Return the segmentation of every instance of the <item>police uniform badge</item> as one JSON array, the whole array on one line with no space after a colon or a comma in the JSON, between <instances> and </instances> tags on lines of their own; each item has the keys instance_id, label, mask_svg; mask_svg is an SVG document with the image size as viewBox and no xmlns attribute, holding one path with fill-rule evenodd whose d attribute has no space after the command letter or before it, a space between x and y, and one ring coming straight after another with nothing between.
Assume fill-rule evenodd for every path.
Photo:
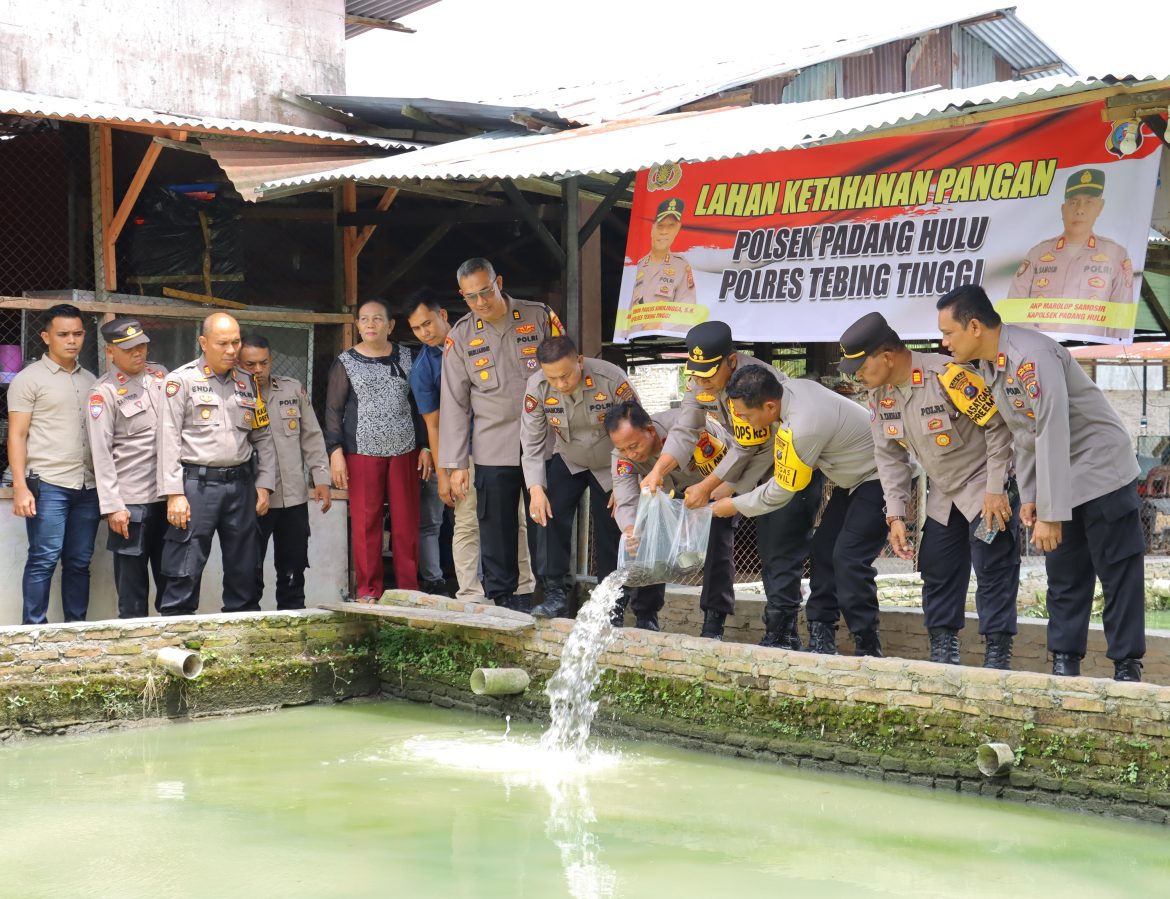
<instances>
[{"instance_id":1,"label":"police uniform badge","mask_svg":"<svg viewBox=\"0 0 1170 899\"><path fill-rule=\"evenodd\" d=\"M168 381L165 388L165 393L167 397L174 397L178 392L181 386L179 382L173 381Z\"/></svg>"},{"instance_id":2,"label":"police uniform badge","mask_svg":"<svg viewBox=\"0 0 1170 899\"><path fill-rule=\"evenodd\" d=\"M99 394L95 393L90 396L89 407L91 417L96 420L100 417L104 409L104 398Z\"/></svg>"},{"instance_id":3,"label":"police uniform badge","mask_svg":"<svg viewBox=\"0 0 1170 899\"><path fill-rule=\"evenodd\" d=\"M530 394L525 394L524 407L526 412L530 413L535 412L538 407L538 400Z\"/></svg>"}]
</instances>

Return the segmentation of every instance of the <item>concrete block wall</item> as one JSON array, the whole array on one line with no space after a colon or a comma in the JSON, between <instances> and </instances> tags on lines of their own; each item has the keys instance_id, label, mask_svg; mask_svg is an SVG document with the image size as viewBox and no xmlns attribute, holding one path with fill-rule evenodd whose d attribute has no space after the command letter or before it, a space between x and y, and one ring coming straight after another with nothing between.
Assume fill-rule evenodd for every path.
<instances>
[{"instance_id":1,"label":"concrete block wall","mask_svg":"<svg viewBox=\"0 0 1170 899\"><path fill-rule=\"evenodd\" d=\"M332 124L277 99L280 92L338 94L345 93L344 0L135 0L132 7L121 0L8 0L0 17L0 88L55 96L104 101L177 113L218 116L327 128Z\"/></svg>"}]
</instances>

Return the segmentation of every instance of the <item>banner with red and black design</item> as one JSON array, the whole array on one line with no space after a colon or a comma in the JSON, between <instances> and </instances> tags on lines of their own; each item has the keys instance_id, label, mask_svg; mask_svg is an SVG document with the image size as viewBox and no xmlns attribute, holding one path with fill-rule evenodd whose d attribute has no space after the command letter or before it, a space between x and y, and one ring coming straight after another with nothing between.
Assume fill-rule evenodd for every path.
<instances>
[{"instance_id":1,"label":"banner with red and black design","mask_svg":"<svg viewBox=\"0 0 1170 899\"><path fill-rule=\"evenodd\" d=\"M982 284L1006 321L1033 326L1058 338L1113 342L1132 341L1159 162L1160 142L1142 124L1105 121L1103 101L965 127L709 162L664 164L638 173L615 331L617 342L648 335L681 335L698 322L714 318L728 322L739 341L835 342L848 325L867 312L879 310L904 338L937 338L935 300L950 289L966 283Z\"/></svg>"}]
</instances>

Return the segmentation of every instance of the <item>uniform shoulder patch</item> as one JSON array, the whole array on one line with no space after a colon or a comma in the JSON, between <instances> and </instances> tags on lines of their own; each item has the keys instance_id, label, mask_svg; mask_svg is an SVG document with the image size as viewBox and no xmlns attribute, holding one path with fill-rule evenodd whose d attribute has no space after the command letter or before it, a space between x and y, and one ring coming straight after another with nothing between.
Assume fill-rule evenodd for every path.
<instances>
[{"instance_id":1,"label":"uniform shoulder patch","mask_svg":"<svg viewBox=\"0 0 1170 899\"><path fill-rule=\"evenodd\" d=\"M444 356L446 356L454 345L454 341L449 335L444 341L443 352Z\"/></svg>"},{"instance_id":2,"label":"uniform shoulder patch","mask_svg":"<svg viewBox=\"0 0 1170 899\"><path fill-rule=\"evenodd\" d=\"M615 390L615 394L618 399L625 400L632 398L634 394L633 390L628 381L623 380Z\"/></svg>"},{"instance_id":3,"label":"uniform shoulder patch","mask_svg":"<svg viewBox=\"0 0 1170 899\"><path fill-rule=\"evenodd\" d=\"M620 459L616 462L615 469L615 473L619 476L626 476L634 474L634 469L632 464L628 461L624 459Z\"/></svg>"},{"instance_id":4,"label":"uniform shoulder patch","mask_svg":"<svg viewBox=\"0 0 1170 899\"><path fill-rule=\"evenodd\" d=\"M178 393L181 388L181 382L173 380L168 380L165 388L165 392L168 397L173 397Z\"/></svg>"},{"instance_id":5,"label":"uniform shoulder patch","mask_svg":"<svg viewBox=\"0 0 1170 899\"><path fill-rule=\"evenodd\" d=\"M536 397L526 393L524 401L524 408L526 412L530 413L535 412L539 405L539 402Z\"/></svg>"},{"instance_id":6,"label":"uniform shoulder patch","mask_svg":"<svg viewBox=\"0 0 1170 899\"><path fill-rule=\"evenodd\" d=\"M981 376L951 361L937 377L953 405L961 412L981 427L987 425L996 412L994 397Z\"/></svg>"},{"instance_id":7,"label":"uniform shoulder patch","mask_svg":"<svg viewBox=\"0 0 1170 899\"><path fill-rule=\"evenodd\" d=\"M566 334L566 329L557 315L551 308L548 308L548 320L550 332L550 336L562 336Z\"/></svg>"},{"instance_id":8,"label":"uniform shoulder patch","mask_svg":"<svg viewBox=\"0 0 1170 899\"><path fill-rule=\"evenodd\" d=\"M100 417L104 409L104 399L100 393L93 393L89 399L89 408L91 417L96 419Z\"/></svg>"}]
</instances>

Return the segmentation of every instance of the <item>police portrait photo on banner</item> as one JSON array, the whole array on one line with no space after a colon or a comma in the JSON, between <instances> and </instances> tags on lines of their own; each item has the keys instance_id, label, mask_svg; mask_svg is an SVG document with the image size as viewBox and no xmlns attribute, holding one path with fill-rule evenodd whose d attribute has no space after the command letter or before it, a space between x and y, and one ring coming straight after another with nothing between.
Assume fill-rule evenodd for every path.
<instances>
[{"instance_id":1,"label":"police portrait photo on banner","mask_svg":"<svg viewBox=\"0 0 1170 899\"><path fill-rule=\"evenodd\" d=\"M1103 101L968 126L705 162L660 164L638 173L615 329L616 342L652 335L679 336L702 320L727 321L740 340L836 342L842 323L879 310L903 338L936 338L936 298L967 282L983 285L1005 321L1044 331L1057 338L1111 343L1132 341L1160 157L1160 141L1138 122L1108 122Z\"/></svg>"}]
</instances>

